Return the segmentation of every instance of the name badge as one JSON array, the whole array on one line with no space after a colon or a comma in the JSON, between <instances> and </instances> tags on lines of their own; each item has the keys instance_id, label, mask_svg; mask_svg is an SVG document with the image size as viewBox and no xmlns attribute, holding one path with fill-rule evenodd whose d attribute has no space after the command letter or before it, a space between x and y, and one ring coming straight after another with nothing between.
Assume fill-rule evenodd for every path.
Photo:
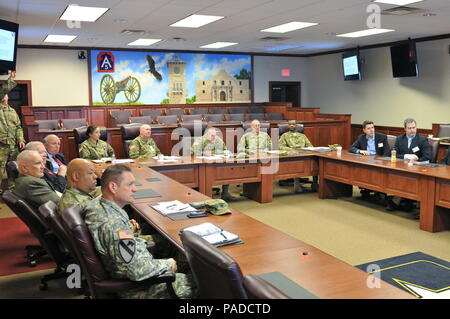
<instances>
[{"instance_id":1,"label":"name badge","mask_svg":"<svg viewBox=\"0 0 450 319\"><path fill-rule=\"evenodd\" d=\"M378 143L378 147L383 147L384 146L383 143Z\"/></svg>"},{"instance_id":2,"label":"name badge","mask_svg":"<svg viewBox=\"0 0 450 319\"><path fill-rule=\"evenodd\" d=\"M420 150L418 146L417 146L411 150L415 153L419 151Z\"/></svg>"}]
</instances>

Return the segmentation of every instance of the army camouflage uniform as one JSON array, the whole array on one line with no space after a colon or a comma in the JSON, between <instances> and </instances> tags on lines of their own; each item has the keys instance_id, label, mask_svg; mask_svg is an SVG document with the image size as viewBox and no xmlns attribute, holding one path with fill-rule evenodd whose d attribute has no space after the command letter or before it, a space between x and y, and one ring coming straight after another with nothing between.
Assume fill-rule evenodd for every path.
<instances>
[{"instance_id":1,"label":"army camouflage uniform","mask_svg":"<svg viewBox=\"0 0 450 319\"><path fill-rule=\"evenodd\" d=\"M89 160L99 160L104 157L113 157L115 156L113 148L109 144L102 140L98 140L96 143L91 141L87 139L80 145L79 152L80 157Z\"/></svg>"},{"instance_id":2,"label":"army camouflage uniform","mask_svg":"<svg viewBox=\"0 0 450 319\"><path fill-rule=\"evenodd\" d=\"M296 150L305 147L313 147L312 143L309 140L304 134L297 132L285 132L280 138L279 142L279 146L280 150Z\"/></svg>"},{"instance_id":3,"label":"army camouflage uniform","mask_svg":"<svg viewBox=\"0 0 450 319\"><path fill-rule=\"evenodd\" d=\"M237 149L239 153L252 154L256 153L260 151L272 150L272 142L270 137L267 133L260 131L258 135L253 132L249 132L244 134L241 138L239 143Z\"/></svg>"},{"instance_id":4,"label":"army camouflage uniform","mask_svg":"<svg viewBox=\"0 0 450 319\"><path fill-rule=\"evenodd\" d=\"M198 137L194 142L191 148L191 155L201 156L210 153L211 155L218 154L223 154L227 149L227 148L225 144L221 138L217 136L216 137L212 142L210 141L206 138L202 136L203 137Z\"/></svg>"},{"instance_id":5,"label":"army camouflage uniform","mask_svg":"<svg viewBox=\"0 0 450 319\"><path fill-rule=\"evenodd\" d=\"M6 165L9 161L15 161L19 152L18 145L21 142L25 142L19 116L13 108L9 105L0 103L0 174L3 175ZM0 85L0 101L3 99L4 95L8 93L17 85L15 81L11 79L9 79ZM11 189L14 187L14 181L8 179L8 188ZM0 187L0 193L4 191Z\"/></svg>"},{"instance_id":6,"label":"army camouflage uniform","mask_svg":"<svg viewBox=\"0 0 450 319\"><path fill-rule=\"evenodd\" d=\"M154 141L151 137L146 141L145 141L139 136L138 136L130 143L129 148L129 156L131 159L138 158L151 158L160 154L161 154L161 152Z\"/></svg>"},{"instance_id":7,"label":"army camouflage uniform","mask_svg":"<svg viewBox=\"0 0 450 319\"><path fill-rule=\"evenodd\" d=\"M70 186L67 186L58 204L58 208L59 212L63 212L67 208L73 205L79 205L82 211L84 210L88 203L93 199L101 195L100 187L97 187L94 191L90 193L86 193L78 188Z\"/></svg>"},{"instance_id":8,"label":"army camouflage uniform","mask_svg":"<svg viewBox=\"0 0 450 319\"><path fill-rule=\"evenodd\" d=\"M113 278L120 279L129 279L133 281L141 281L153 276L161 274L167 271L172 271L172 263L167 259L154 259L152 255L147 251L146 241L140 238L133 236L131 226L126 212L116 204L102 197L99 197L91 201L86 208L86 212L85 221L94 241L94 245L101 258L106 270ZM159 298L170 298L165 282L145 288L134 289L124 292L118 293L121 298L144 298L148 299ZM178 297L183 298L191 298L197 295L193 286L193 281L191 276L185 274L177 273L173 287Z\"/></svg>"}]
</instances>

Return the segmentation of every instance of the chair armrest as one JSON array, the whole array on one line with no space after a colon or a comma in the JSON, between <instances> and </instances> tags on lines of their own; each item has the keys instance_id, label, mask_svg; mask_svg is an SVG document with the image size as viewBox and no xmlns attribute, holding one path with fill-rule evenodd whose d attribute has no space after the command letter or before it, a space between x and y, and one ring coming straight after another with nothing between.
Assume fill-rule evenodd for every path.
<instances>
[{"instance_id":1,"label":"chair armrest","mask_svg":"<svg viewBox=\"0 0 450 319\"><path fill-rule=\"evenodd\" d=\"M94 282L94 286L98 289L103 293L114 293L143 287L147 287L151 285L162 283L171 283L175 281L175 273L171 271L140 281L123 280L115 279L110 279L97 282Z\"/></svg>"}]
</instances>

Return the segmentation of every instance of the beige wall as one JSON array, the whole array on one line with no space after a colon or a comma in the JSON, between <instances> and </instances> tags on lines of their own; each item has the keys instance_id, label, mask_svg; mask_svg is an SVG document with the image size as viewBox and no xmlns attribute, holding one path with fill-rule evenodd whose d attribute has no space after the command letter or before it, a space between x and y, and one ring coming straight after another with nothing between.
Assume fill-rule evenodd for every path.
<instances>
[{"instance_id":1,"label":"beige wall","mask_svg":"<svg viewBox=\"0 0 450 319\"><path fill-rule=\"evenodd\" d=\"M31 80L32 86L32 95L33 105L38 106L81 105L89 105L89 99L87 60L78 60L78 50L25 49L19 47L17 59L17 80Z\"/></svg>"},{"instance_id":2,"label":"beige wall","mask_svg":"<svg viewBox=\"0 0 450 319\"><path fill-rule=\"evenodd\" d=\"M403 78L392 78L390 51L388 47L361 51L361 56L365 58L363 81L343 81L341 62L341 54L328 55L308 58L308 86L309 90L307 105L313 107L320 107L323 113L347 113L352 114L352 123L360 123L367 119L372 119L377 125L396 126L402 126L404 118L409 117L415 118L419 128L431 129L432 123L450 123L450 61L449 48L450 40L443 40L417 43L417 49L419 68L419 77Z\"/></svg>"}]
</instances>

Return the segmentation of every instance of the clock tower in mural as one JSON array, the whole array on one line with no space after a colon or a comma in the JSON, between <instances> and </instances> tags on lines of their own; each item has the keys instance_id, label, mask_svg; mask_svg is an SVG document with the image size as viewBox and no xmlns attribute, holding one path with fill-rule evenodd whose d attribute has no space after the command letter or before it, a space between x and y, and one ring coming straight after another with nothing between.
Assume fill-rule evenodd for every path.
<instances>
[{"instance_id":1,"label":"clock tower in mural","mask_svg":"<svg viewBox=\"0 0 450 319\"><path fill-rule=\"evenodd\" d=\"M167 93L168 98L170 104L185 104L187 96L186 85L186 62L179 60L179 56L174 56L171 60L167 61L167 65L169 73L169 89Z\"/></svg>"}]
</instances>

